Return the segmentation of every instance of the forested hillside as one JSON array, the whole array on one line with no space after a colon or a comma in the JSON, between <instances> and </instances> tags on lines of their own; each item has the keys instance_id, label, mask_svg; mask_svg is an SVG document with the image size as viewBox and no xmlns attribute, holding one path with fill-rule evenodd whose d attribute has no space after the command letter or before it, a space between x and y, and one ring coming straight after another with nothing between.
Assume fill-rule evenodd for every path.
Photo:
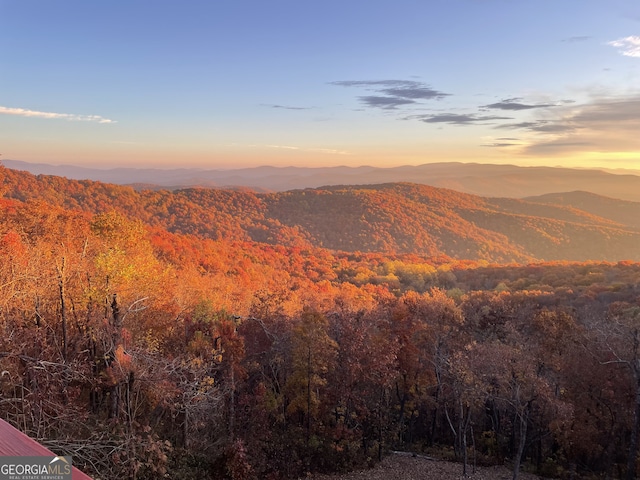
<instances>
[{"instance_id":1,"label":"forested hillside","mask_svg":"<svg viewBox=\"0 0 640 480\"><path fill-rule=\"evenodd\" d=\"M199 190L143 192L91 182L72 182L53 177L40 178L4 171L0 216L0 415L56 452L73 455L75 464L97 478L264 479L300 478L310 471L335 471L373 464L390 449L407 449L459 460L484 464L507 464L517 473L522 465L547 477L635 477L637 470L640 392L637 324L640 314L640 264L632 262L528 262L506 265L439 255L454 240L470 249L495 239L492 252L514 247L507 235L488 228L497 218L514 219L513 230L544 231L542 220L558 229L558 239L574 231L635 236L634 230L579 210L476 197L406 184L351 188L341 187L264 195L243 192ZM357 252L313 246L335 241L327 232L338 226L320 206L331 205L335 215L363 230L359 242L394 246L422 238L427 252L429 236L397 236L419 216L430 219L435 257L399 252ZM366 235L394 231L373 241ZM322 214L327 227L314 227Z\"/></svg>"},{"instance_id":2,"label":"forested hillside","mask_svg":"<svg viewBox=\"0 0 640 480\"><path fill-rule=\"evenodd\" d=\"M266 194L240 190L198 189L136 191L130 188L89 181L78 181L49 176L36 176L3 168L1 177L5 197L23 200L42 200L65 208L78 209L95 214L114 210L175 233L193 234L203 238L261 242L273 245L319 247L348 252L378 252L389 254L445 255L455 258L505 263L538 260L640 260L640 233L635 215L620 215L620 209L600 210L557 204L548 205L512 199L480 197L444 189L412 184L387 184L364 186L339 186Z\"/></svg>"},{"instance_id":3,"label":"forested hillside","mask_svg":"<svg viewBox=\"0 0 640 480\"><path fill-rule=\"evenodd\" d=\"M558 205L570 207L599 216L604 216L616 222L636 228L640 228L640 203L605 197L588 192L580 191L569 192L544 195L536 197L530 197L524 200L547 205Z\"/></svg>"}]
</instances>

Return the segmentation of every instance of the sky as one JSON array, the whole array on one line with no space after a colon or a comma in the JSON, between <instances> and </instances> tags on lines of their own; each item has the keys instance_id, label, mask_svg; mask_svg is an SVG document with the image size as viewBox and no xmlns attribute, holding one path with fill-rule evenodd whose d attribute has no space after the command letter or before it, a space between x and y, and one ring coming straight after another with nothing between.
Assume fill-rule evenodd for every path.
<instances>
[{"instance_id":1,"label":"sky","mask_svg":"<svg viewBox=\"0 0 640 480\"><path fill-rule=\"evenodd\" d=\"M577 167L640 168L640 3L636 0L230 0L57 0L0 0L0 158L32 162L92 166L241 168L262 165L287 166L396 166L448 161Z\"/></svg>"}]
</instances>

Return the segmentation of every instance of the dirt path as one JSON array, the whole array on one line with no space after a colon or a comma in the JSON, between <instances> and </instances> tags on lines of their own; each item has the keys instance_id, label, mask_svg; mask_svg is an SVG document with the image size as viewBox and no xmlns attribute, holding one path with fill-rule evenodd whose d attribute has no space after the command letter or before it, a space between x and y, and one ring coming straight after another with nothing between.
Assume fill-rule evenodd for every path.
<instances>
[{"instance_id":1,"label":"dirt path","mask_svg":"<svg viewBox=\"0 0 640 480\"><path fill-rule=\"evenodd\" d=\"M309 480L458 480L465 479L462 475L462 464L428 459L423 457L415 457L391 454L373 469L359 471L338 475L316 475L309 477ZM478 467L476 473L465 478L473 480L511 480L512 472L505 467ZM537 480L541 478L531 474L521 473L518 480Z\"/></svg>"}]
</instances>

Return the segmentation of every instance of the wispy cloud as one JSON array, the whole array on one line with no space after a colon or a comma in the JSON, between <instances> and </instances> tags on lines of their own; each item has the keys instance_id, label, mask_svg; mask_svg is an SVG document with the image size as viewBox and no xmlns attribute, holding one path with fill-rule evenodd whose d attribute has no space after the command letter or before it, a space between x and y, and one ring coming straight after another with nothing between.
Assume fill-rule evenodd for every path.
<instances>
[{"instance_id":1,"label":"wispy cloud","mask_svg":"<svg viewBox=\"0 0 640 480\"><path fill-rule=\"evenodd\" d=\"M419 100L424 99L428 100L433 99L441 99L451 94L444 93L423 85L417 82L411 81L404 85L381 89L380 92L390 96L415 100Z\"/></svg>"},{"instance_id":2,"label":"wispy cloud","mask_svg":"<svg viewBox=\"0 0 640 480\"><path fill-rule=\"evenodd\" d=\"M451 95L437 90L421 82L410 80L348 80L331 82L329 84L346 87L359 87L375 93L377 95L371 95L359 96L358 98L365 106L385 109L390 110L396 109L401 106L415 104L422 100L439 100Z\"/></svg>"},{"instance_id":3,"label":"wispy cloud","mask_svg":"<svg viewBox=\"0 0 640 480\"><path fill-rule=\"evenodd\" d=\"M512 137L501 137L495 138L491 136L483 137L483 143L480 145L483 147L502 148L507 147L517 147L523 145L522 141L518 138Z\"/></svg>"},{"instance_id":4,"label":"wispy cloud","mask_svg":"<svg viewBox=\"0 0 640 480\"><path fill-rule=\"evenodd\" d=\"M566 38L562 39L562 42L570 43L574 43L586 41L591 39L593 37L589 36L573 36Z\"/></svg>"},{"instance_id":5,"label":"wispy cloud","mask_svg":"<svg viewBox=\"0 0 640 480\"><path fill-rule=\"evenodd\" d=\"M316 152L334 155L351 155L351 153L347 151L339 150L335 149L319 148L303 148L295 146L283 145L266 145L266 147L271 148L288 150L292 150L308 152Z\"/></svg>"},{"instance_id":6,"label":"wispy cloud","mask_svg":"<svg viewBox=\"0 0 640 480\"><path fill-rule=\"evenodd\" d=\"M540 133L562 133L575 130L580 127L570 120L570 118L558 121L542 120L528 121L516 123L504 124L496 126L496 128L503 129L523 129Z\"/></svg>"},{"instance_id":7,"label":"wispy cloud","mask_svg":"<svg viewBox=\"0 0 640 480\"><path fill-rule=\"evenodd\" d=\"M436 114L414 115L406 117L406 119L416 119L426 123L440 123L456 125L474 125L474 124L490 122L498 120L511 120L512 117L485 115L468 114L446 113L441 114Z\"/></svg>"},{"instance_id":8,"label":"wispy cloud","mask_svg":"<svg viewBox=\"0 0 640 480\"><path fill-rule=\"evenodd\" d=\"M640 129L640 93L620 97L594 96L590 101L580 104L566 104L553 109L535 111L538 117L523 122L502 124L495 127L499 129L520 130L528 133L523 152L529 154L540 154L594 152L640 151L640 140L637 134Z\"/></svg>"},{"instance_id":9,"label":"wispy cloud","mask_svg":"<svg viewBox=\"0 0 640 480\"><path fill-rule=\"evenodd\" d=\"M321 153L325 153L335 155L351 155L351 153L347 151L340 150L334 149L310 149L310 151L316 151Z\"/></svg>"},{"instance_id":10,"label":"wispy cloud","mask_svg":"<svg viewBox=\"0 0 640 480\"><path fill-rule=\"evenodd\" d=\"M386 109L395 109L400 106L405 105L416 103L414 100L410 100L405 98L394 97L378 96L361 96L357 98L364 104L369 107L374 107Z\"/></svg>"},{"instance_id":11,"label":"wispy cloud","mask_svg":"<svg viewBox=\"0 0 640 480\"><path fill-rule=\"evenodd\" d=\"M505 99L499 102L483 106L480 108L489 109L495 109L515 111L523 110L527 110L539 108L543 108L554 107L558 104L551 104L547 103L543 104L526 104L521 102L522 98L508 98L510 99Z\"/></svg>"},{"instance_id":12,"label":"wispy cloud","mask_svg":"<svg viewBox=\"0 0 640 480\"><path fill-rule=\"evenodd\" d=\"M291 106L275 104L261 104L262 106L271 108L275 109L296 110L309 110L313 108L311 107L305 107Z\"/></svg>"},{"instance_id":13,"label":"wispy cloud","mask_svg":"<svg viewBox=\"0 0 640 480\"><path fill-rule=\"evenodd\" d=\"M295 150L300 150L300 148L299 147L283 145L266 145L267 147L272 148L280 149Z\"/></svg>"},{"instance_id":14,"label":"wispy cloud","mask_svg":"<svg viewBox=\"0 0 640 480\"><path fill-rule=\"evenodd\" d=\"M618 48L621 51L622 55L633 57L640 57L640 36L628 36L614 41L608 42L608 45Z\"/></svg>"},{"instance_id":15,"label":"wispy cloud","mask_svg":"<svg viewBox=\"0 0 640 480\"><path fill-rule=\"evenodd\" d=\"M596 146L596 144L592 142L584 141L577 141L573 142L563 141L559 141L554 141L537 143L531 146L527 149L529 153L534 153L543 152L549 150L568 150L566 149L575 150L589 150Z\"/></svg>"},{"instance_id":16,"label":"wispy cloud","mask_svg":"<svg viewBox=\"0 0 640 480\"><path fill-rule=\"evenodd\" d=\"M522 145L518 143L502 142L492 142L494 143L483 144L480 146L486 147L499 148L517 146Z\"/></svg>"},{"instance_id":17,"label":"wispy cloud","mask_svg":"<svg viewBox=\"0 0 640 480\"><path fill-rule=\"evenodd\" d=\"M95 122L103 124L117 123L116 121L108 119L98 115L86 115L72 114L48 112L30 110L28 109L0 106L0 114L49 119L62 119L70 121L74 121Z\"/></svg>"}]
</instances>

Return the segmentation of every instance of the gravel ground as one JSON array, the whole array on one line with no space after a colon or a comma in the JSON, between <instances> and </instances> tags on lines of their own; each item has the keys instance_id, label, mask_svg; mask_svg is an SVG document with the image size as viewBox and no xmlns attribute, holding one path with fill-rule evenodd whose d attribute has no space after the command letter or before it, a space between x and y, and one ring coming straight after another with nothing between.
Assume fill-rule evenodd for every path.
<instances>
[{"instance_id":1,"label":"gravel ground","mask_svg":"<svg viewBox=\"0 0 640 480\"><path fill-rule=\"evenodd\" d=\"M445 461L431 460L424 457L415 457L393 454L387 457L373 469L357 471L340 475L315 475L307 478L310 480L460 480L465 478L462 474L462 465ZM477 467L476 474L470 474L467 478L473 480L511 480L513 474L508 468L501 466L495 467ZM521 473L518 478L522 480L538 480L542 478L531 474Z\"/></svg>"}]
</instances>

